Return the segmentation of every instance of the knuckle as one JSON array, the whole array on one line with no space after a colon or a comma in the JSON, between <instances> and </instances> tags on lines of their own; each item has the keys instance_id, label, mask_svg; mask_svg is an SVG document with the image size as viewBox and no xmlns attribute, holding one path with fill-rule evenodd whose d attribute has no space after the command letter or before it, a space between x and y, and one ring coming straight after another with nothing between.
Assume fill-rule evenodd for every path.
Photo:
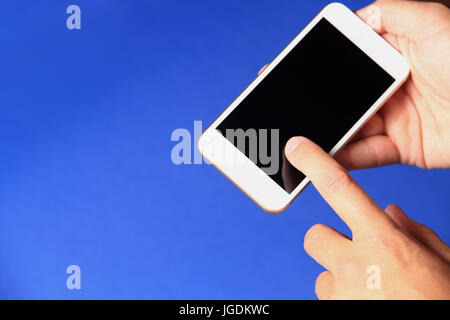
<instances>
[{"instance_id":1,"label":"knuckle","mask_svg":"<svg viewBox=\"0 0 450 320\"><path fill-rule=\"evenodd\" d=\"M366 148L370 158L373 159L374 162L376 166L380 166L382 163L382 151L378 145L370 145L368 144Z\"/></svg>"},{"instance_id":2,"label":"knuckle","mask_svg":"<svg viewBox=\"0 0 450 320\"><path fill-rule=\"evenodd\" d=\"M382 249L390 253L396 260L399 267L406 269L410 264L414 258L416 251L417 247L413 241L406 235L401 232L397 230L388 235L386 234L376 236Z\"/></svg>"},{"instance_id":3,"label":"knuckle","mask_svg":"<svg viewBox=\"0 0 450 320\"><path fill-rule=\"evenodd\" d=\"M329 193L340 193L345 190L352 184L353 180L349 173L343 168L339 167L340 168L334 172L327 180L324 185L324 190Z\"/></svg>"}]
</instances>

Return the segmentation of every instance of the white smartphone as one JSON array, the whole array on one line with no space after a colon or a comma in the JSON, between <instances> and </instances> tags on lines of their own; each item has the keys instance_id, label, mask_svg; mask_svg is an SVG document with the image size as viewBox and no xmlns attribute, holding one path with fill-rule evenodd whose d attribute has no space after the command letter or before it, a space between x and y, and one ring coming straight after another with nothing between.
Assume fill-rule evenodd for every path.
<instances>
[{"instance_id":1,"label":"white smartphone","mask_svg":"<svg viewBox=\"0 0 450 320\"><path fill-rule=\"evenodd\" d=\"M292 136L306 136L332 155L344 146L408 77L409 68L404 58L392 47L350 10L340 3L332 3L323 8L320 12L255 79L205 131L198 140L198 147L204 157L266 211L276 213L283 211L308 184L309 180L284 158L284 146Z\"/></svg>"}]
</instances>

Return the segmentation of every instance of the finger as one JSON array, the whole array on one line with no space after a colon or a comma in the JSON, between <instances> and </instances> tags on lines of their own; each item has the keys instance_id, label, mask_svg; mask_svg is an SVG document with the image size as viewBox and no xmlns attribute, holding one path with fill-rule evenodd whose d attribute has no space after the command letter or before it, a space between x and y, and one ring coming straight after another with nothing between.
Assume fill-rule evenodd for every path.
<instances>
[{"instance_id":1,"label":"finger","mask_svg":"<svg viewBox=\"0 0 450 320\"><path fill-rule=\"evenodd\" d=\"M448 20L448 11L446 7L440 4L432 3L426 3L414 1L402 1L387 0L383 1L377 1L370 5L362 9L357 11L357 15L362 19L378 33L382 33L387 32L398 36L402 36L412 40L419 41L425 39L430 35L442 28L442 21ZM436 18L440 16L444 18Z\"/></svg>"},{"instance_id":2,"label":"finger","mask_svg":"<svg viewBox=\"0 0 450 320\"><path fill-rule=\"evenodd\" d=\"M292 165L308 177L322 196L351 229L353 233L354 238L359 239L371 234L375 231L380 231L392 224L383 211L365 192L351 177L346 170L318 146L306 138L302 137L295 137L290 139L286 145L285 150L286 156Z\"/></svg>"},{"instance_id":3,"label":"finger","mask_svg":"<svg viewBox=\"0 0 450 320\"><path fill-rule=\"evenodd\" d=\"M351 240L330 227L322 224L317 224L309 229L305 236L304 243L305 251L316 261L325 268L331 271L335 270L338 263L338 258L346 254L351 244Z\"/></svg>"},{"instance_id":4,"label":"finger","mask_svg":"<svg viewBox=\"0 0 450 320\"><path fill-rule=\"evenodd\" d=\"M334 276L328 271L324 271L317 277L315 287L315 292L317 296L320 300L328 300L331 298L334 285Z\"/></svg>"},{"instance_id":5,"label":"finger","mask_svg":"<svg viewBox=\"0 0 450 320\"><path fill-rule=\"evenodd\" d=\"M382 36L385 40L393 46L396 50L400 52L400 48L397 35L392 34L388 33L384 33Z\"/></svg>"},{"instance_id":6,"label":"finger","mask_svg":"<svg viewBox=\"0 0 450 320\"><path fill-rule=\"evenodd\" d=\"M343 166L349 170L353 170L377 167L400 162L400 156L397 149L389 137L382 135L379 135L370 137L357 141L353 142L346 146L335 155L335 159Z\"/></svg>"},{"instance_id":7,"label":"finger","mask_svg":"<svg viewBox=\"0 0 450 320\"><path fill-rule=\"evenodd\" d=\"M450 261L450 247L445 244L437 235L436 233L427 227L415 221L410 218L395 204L390 204L385 210L386 212L403 231L409 234L425 246L432 250L446 261Z\"/></svg>"},{"instance_id":8,"label":"finger","mask_svg":"<svg viewBox=\"0 0 450 320\"><path fill-rule=\"evenodd\" d=\"M268 64L266 64L266 65L262 67L258 73L259 76L266 68L267 68Z\"/></svg>"},{"instance_id":9,"label":"finger","mask_svg":"<svg viewBox=\"0 0 450 320\"><path fill-rule=\"evenodd\" d=\"M354 137L353 142L359 140L372 136L377 135L383 134L384 132L384 122L383 117L379 114L377 113L368 121Z\"/></svg>"}]
</instances>

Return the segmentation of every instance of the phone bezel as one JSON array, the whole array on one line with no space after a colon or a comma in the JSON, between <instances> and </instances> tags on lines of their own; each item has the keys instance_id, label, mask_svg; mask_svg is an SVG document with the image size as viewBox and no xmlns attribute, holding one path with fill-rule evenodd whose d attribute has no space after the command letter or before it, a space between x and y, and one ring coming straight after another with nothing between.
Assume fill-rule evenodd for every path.
<instances>
[{"instance_id":1,"label":"phone bezel","mask_svg":"<svg viewBox=\"0 0 450 320\"><path fill-rule=\"evenodd\" d=\"M408 77L409 71L408 64L402 56L380 36L375 32L347 7L339 3L331 3L322 9L311 21L280 53L225 110L205 131L198 140L198 148L202 155L264 210L271 213L278 213L284 210L309 183L310 179L306 178L289 194L241 152L221 134L216 129L217 127L301 40L316 24L320 19L325 18L395 79L393 83L341 139L329 153L333 155L346 144Z\"/></svg>"}]
</instances>

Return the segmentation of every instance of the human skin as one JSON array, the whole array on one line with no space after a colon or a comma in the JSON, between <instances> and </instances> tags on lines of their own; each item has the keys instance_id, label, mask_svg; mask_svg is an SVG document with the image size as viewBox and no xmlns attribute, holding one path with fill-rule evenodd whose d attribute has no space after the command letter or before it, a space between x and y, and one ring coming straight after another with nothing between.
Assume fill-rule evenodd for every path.
<instances>
[{"instance_id":1,"label":"human skin","mask_svg":"<svg viewBox=\"0 0 450 320\"><path fill-rule=\"evenodd\" d=\"M396 0L377 1L356 13L402 54L407 60L412 73L406 82L385 104L360 131L349 144L334 157L349 170L375 167L396 163L408 164L428 169L450 167L450 23L450 10L443 4Z\"/></svg>"},{"instance_id":2,"label":"human skin","mask_svg":"<svg viewBox=\"0 0 450 320\"><path fill-rule=\"evenodd\" d=\"M308 176L318 191L352 231L351 240L326 225L315 225L306 234L304 244L306 252L327 270L319 275L316 281L316 294L321 299L450 299L450 248L430 229L412 220L396 205L390 205L383 211L351 177L346 170L373 167L394 163L402 163L427 168L450 168L450 13L448 8L439 4L389 0L377 2L356 13L404 55L411 67L411 76L404 85L368 123L350 143L334 159L308 139L301 137L290 138L285 148L286 156L293 166ZM375 287L367 281L374 266L381 282Z\"/></svg>"},{"instance_id":3,"label":"human skin","mask_svg":"<svg viewBox=\"0 0 450 320\"><path fill-rule=\"evenodd\" d=\"M450 249L436 234L426 227L408 218L398 206L392 204L383 211L352 178L344 167L314 143L303 137L294 137L289 140L285 148L285 154L289 161L309 178L321 195L348 226L352 232L352 239L348 238L330 227L319 224L312 227L305 235L304 246L307 253L327 270L319 275L316 281L316 295L321 299L450 299ZM378 270L379 286L373 286L367 283L374 267Z\"/></svg>"},{"instance_id":4,"label":"human skin","mask_svg":"<svg viewBox=\"0 0 450 320\"><path fill-rule=\"evenodd\" d=\"M377 1L365 8L357 11L358 15L402 54L406 58L411 70L410 76L406 82L358 134L355 139L336 155L336 159L348 169L359 169L397 163L414 165L425 169L450 167L450 11L446 6L436 3L424 3L413 1L388 0Z\"/></svg>"}]
</instances>

